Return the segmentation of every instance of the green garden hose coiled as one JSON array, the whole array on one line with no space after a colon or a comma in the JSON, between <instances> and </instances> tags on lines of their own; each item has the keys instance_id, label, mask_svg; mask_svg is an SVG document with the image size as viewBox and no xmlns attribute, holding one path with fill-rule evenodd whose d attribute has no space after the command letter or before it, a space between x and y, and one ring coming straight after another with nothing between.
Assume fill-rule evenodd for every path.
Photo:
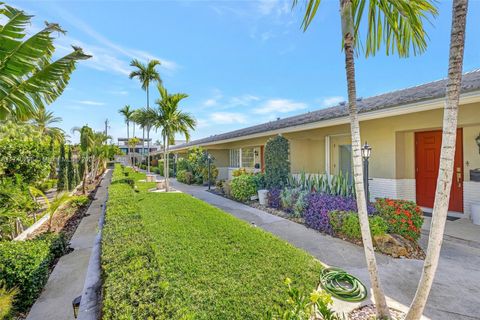
<instances>
[{"instance_id":1,"label":"green garden hose coiled","mask_svg":"<svg viewBox=\"0 0 480 320\"><path fill-rule=\"evenodd\" d=\"M320 282L323 289L333 296L341 300L352 302L356 302L364 300L367 296L367 292L366 288L360 280L354 276L339 268L330 267L332 268L325 268L321 273L321 277Z\"/></svg>"}]
</instances>

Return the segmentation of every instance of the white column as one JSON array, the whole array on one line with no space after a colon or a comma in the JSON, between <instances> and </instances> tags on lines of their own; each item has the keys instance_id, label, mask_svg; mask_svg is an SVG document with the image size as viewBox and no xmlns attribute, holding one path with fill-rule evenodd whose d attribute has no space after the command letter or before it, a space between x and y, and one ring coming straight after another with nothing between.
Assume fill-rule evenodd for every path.
<instances>
[{"instance_id":1,"label":"white column","mask_svg":"<svg viewBox=\"0 0 480 320\"><path fill-rule=\"evenodd\" d=\"M325 136L325 171L327 175L330 175L330 136Z\"/></svg>"},{"instance_id":2,"label":"white column","mask_svg":"<svg viewBox=\"0 0 480 320\"><path fill-rule=\"evenodd\" d=\"M242 148L239 148L239 154L238 152L239 156L239 167L241 168L243 167L242 162Z\"/></svg>"}]
</instances>

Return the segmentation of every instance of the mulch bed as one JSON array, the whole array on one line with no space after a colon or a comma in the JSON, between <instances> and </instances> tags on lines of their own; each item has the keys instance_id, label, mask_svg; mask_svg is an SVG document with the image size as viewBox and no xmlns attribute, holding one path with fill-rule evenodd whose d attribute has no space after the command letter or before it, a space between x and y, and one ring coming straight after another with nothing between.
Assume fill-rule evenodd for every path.
<instances>
[{"instance_id":1,"label":"mulch bed","mask_svg":"<svg viewBox=\"0 0 480 320\"><path fill-rule=\"evenodd\" d=\"M361 307L352 311L348 314L348 319L351 320L373 320L377 319L376 316L376 307L373 305L367 305L362 307ZM390 312L391 314L392 320L403 320L405 317L405 313L401 311L394 309L390 308Z\"/></svg>"},{"instance_id":2,"label":"mulch bed","mask_svg":"<svg viewBox=\"0 0 480 320\"><path fill-rule=\"evenodd\" d=\"M216 189L206 190L212 193L223 197L233 201L248 205L252 207L266 212L292 221L300 224L305 225L305 220L301 217L296 217L282 210L272 208L261 205L257 201L241 202L227 196L222 192L216 190ZM421 247L416 243L411 242L411 246L415 248L404 257L400 257L400 259L412 259L425 260L425 253ZM335 236L338 238L350 242L359 246L363 245L361 240L352 239L340 236ZM393 258L398 258L397 256ZM389 254L383 253L387 255Z\"/></svg>"}]
</instances>

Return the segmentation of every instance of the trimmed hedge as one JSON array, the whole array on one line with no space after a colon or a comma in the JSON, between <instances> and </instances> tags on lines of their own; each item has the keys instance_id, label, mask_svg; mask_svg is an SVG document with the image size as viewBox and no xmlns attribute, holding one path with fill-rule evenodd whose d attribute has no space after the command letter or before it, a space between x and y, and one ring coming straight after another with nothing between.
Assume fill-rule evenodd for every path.
<instances>
[{"instance_id":1,"label":"trimmed hedge","mask_svg":"<svg viewBox=\"0 0 480 320\"><path fill-rule=\"evenodd\" d=\"M289 156L290 148L288 139L280 135L278 135L268 140L265 147L265 180L267 188L283 188L287 183L290 172L290 163Z\"/></svg>"},{"instance_id":2,"label":"trimmed hedge","mask_svg":"<svg viewBox=\"0 0 480 320\"><path fill-rule=\"evenodd\" d=\"M49 267L55 259L63 255L66 251L67 245L66 240L63 234L45 234L33 240L21 241L0 242L0 283L4 283L7 288L18 288L19 292L16 296L14 304L15 309L19 311L25 311L32 305L40 293L48 278L49 274Z\"/></svg>"},{"instance_id":3,"label":"trimmed hedge","mask_svg":"<svg viewBox=\"0 0 480 320\"><path fill-rule=\"evenodd\" d=\"M106 218L102 241L102 255L101 264L104 282L103 287L104 292L103 303L103 319L166 319L175 318L175 308L166 297L168 293L168 284L161 278L155 254L151 246L152 241L145 231L145 227L139 213L138 203L139 197L125 180L121 171L116 166L109 191L109 199L107 205ZM137 180L141 175L135 174Z\"/></svg>"}]
</instances>

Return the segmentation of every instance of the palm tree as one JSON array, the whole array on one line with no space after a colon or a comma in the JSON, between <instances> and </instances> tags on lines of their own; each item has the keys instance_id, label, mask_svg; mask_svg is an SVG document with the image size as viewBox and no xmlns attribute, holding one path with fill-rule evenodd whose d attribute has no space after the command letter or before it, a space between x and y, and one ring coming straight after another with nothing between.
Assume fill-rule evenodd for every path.
<instances>
[{"instance_id":1,"label":"palm tree","mask_svg":"<svg viewBox=\"0 0 480 320\"><path fill-rule=\"evenodd\" d=\"M140 141L141 140L135 137L128 139L128 144L130 148L135 148L136 145L139 144ZM135 167L135 154L133 157L133 167Z\"/></svg>"},{"instance_id":2,"label":"palm tree","mask_svg":"<svg viewBox=\"0 0 480 320\"><path fill-rule=\"evenodd\" d=\"M147 129L151 127L151 120L149 115L150 111L150 110L146 108L136 109L132 117L133 120L139 125L143 132L142 133L142 141L145 141L145 129ZM145 150L143 147L142 157L142 161L143 161L145 152Z\"/></svg>"},{"instance_id":3,"label":"palm tree","mask_svg":"<svg viewBox=\"0 0 480 320\"><path fill-rule=\"evenodd\" d=\"M459 97L460 97L465 40L466 19L468 7L468 0L454 0L452 10L452 22L450 44L450 50L448 74L444 112L442 146L441 151L438 177L431 224L428 247L421 277L416 293L406 317L407 320L416 320L421 318L424 309L430 292L438 265L449 204L451 187L453 175L455 154Z\"/></svg>"},{"instance_id":4,"label":"palm tree","mask_svg":"<svg viewBox=\"0 0 480 320\"><path fill-rule=\"evenodd\" d=\"M88 171L89 153L91 152L94 145L94 133L92 129L88 125L84 125L84 126L80 128L76 127L72 128L72 133L76 132L80 132L80 148L84 159L83 164L84 166L82 182L83 180L82 186L83 194L86 195L87 186L88 180Z\"/></svg>"},{"instance_id":5,"label":"palm tree","mask_svg":"<svg viewBox=\"0 0 480 320\"><path fill-rule=\"evenodd\" d=\"M0 43L2 43L0 53L0 101L0 119L5 119L9 116L21 120L26 120L39 108L51 103L62 94L78 61L90 58L91 56L84 54L82 49L78 47L73 47L73 51L55 61L50 61L55 50L53 32L65 33L57 23L46 23L43 29L26 39L26 27L30 25L32 16L22 11L4 4L0 4L0 14L6 17L6 22L0 26Z\"/></svg>"},{"instance_id":6,"label":"palm tree","mask_svg":"<svg viewBox=\"0 0 480 320\"><path fill-rule=\"evenodd\" d=\"M385 48L387 54L398 52L399 57L407 57L413 49L414 54L423 52L426 48L426 34L423 27L423 21L429 14L436 15L436 9L430 0L409 1L403 0L398 1L388 0L381 1L353 0L339 0L342 31L342 41L345 58L345 63L348 92L348 103L350 119L354 178L358 211L365 254L374 298L377 308L377 318L384 319L390 319L390 314L382 287L380 282L368 219L367 204L363 182L363 173L360 130L356 101L355 62L355 48L362 48L359 33L363 16L367 21L367 26L364 46L366 56L374 55L380 50L382 43L386 44ZM306 10L302 24L305 31L313 20L320 4L320 0L306 0ZM293 0L293 6L298 5L298 0Z\"/></svg>"},{"instance_id":7,"label":"palm tree","mask_svg":"<svg viewBox=\"0 0 480 320\"><path fill-rule=\"evenodd\" d=\"M57 142L62 142L64 139L65 133L62 129L58 127L52 126L53 124L62 122L62 118L54 115L52 111L48 111L44 108L40 106L33 114L30 123L38 130L40 134L49 136L50 137Z\"/></svg>"},{"instance_id":8,"label":"palm tree","mask_svg":"<svg viewBox=\"0 0 480 320\"><path fill-rule=\"evenodd\" d=\"M121 110L120 108L119 112L122 116L123 115L125 123L127 124L127 143L128 145L129 135L129 131L130 121L132 121L134 110L131 109L130 105L125 105ZM129 147L128 153L130 153L130 149ZM131 159L130 157L130 161L131 163Z\"/></svg>"},{"instance_id":9,"label":"palm tree","mask_svg":"<svg viewBox=\"0 0 480 320\"><path fill-rule=\"evenodd\" d=\"M188 97L188 95L183 93L169 94L163 86L159 85L157 87L161 98L155 102L158 106L158 108L151 111L152 122L154 127L158 130L160 128L162 133L164 148L164 171L166 191L169 192L169 145L175 139L175 134L179 133L184 135L187 141L190 139L190 135L189 131L194 129L196 125L196 120L188 113L181 111L179 104L181 100Z\"/></svg>"},{"instance_id":10,"label":"palm tree","mask_svg":"<svg viewBox=\"0 0 480 320\"><path fill-rule=\"evenodd\" d=\"M147 62L147 64L143 64L138 59L132 60L130 66L137 68L129 74L130 79L136 78L140 81L142 89L146 91L147 105L147 109L150 109L149 102L149 87L151 82L157 82L158 84L162 84L162 81L156 67L161 64L160 61L154 59ZM147 168L147 172L150 173L150 132L151 126L149 123L147 126L147 143L148 153Z\"/></svg>"}]
</instances>

